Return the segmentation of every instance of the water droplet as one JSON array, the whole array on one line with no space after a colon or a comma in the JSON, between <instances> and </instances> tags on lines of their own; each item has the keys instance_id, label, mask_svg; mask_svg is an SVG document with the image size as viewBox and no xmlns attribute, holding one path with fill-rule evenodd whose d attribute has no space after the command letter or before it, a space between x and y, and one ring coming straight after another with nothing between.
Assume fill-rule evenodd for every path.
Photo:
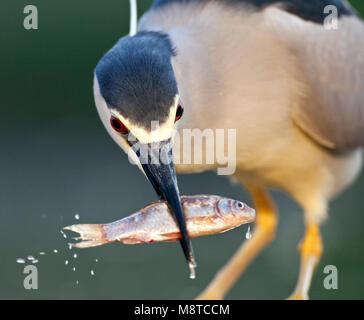
<instances>
[{"instance_id":1,"label":"water droplet","mask_svg":"<svg viewBox=\"0 0 364 320\"><path fill-rule=\"evenodd\" d=\"M16 261L18 263L25 263L25 259L21 258L17 258Z\"/></svg>"},{"instance_id":2,"label":"water droplet","mask_svg":"<svg viewBox=\"0 0 364 320\"><path fill-rule=\"evenodd\" d=\"M45 255L45 252L41 252L38 254L42 255Z\"/></svg>"},{"instance_id":3,"label":"water droplet","mask_svg":"<svg viewBox=\"0 0 364 320\"><path fill-rule=\"evenodd\" d=\"M190 279L195 279L196 275L195 270L196 265L190 262L189 261L188 267L189 265L190 273Z\"/></svg>"},{"instance_id":4,"label":"water droplet","mask_svg":"<svg viewBox=\"0 0 364 320\"><path fill-rule=\"evenodd\" d=\"M76 268L74 266L72 270L75 271L76 271Z\"/></svg>"},{"instance_id":5,"label":"water droplet","mask_svg":"<svg viewBox=\"0 0 364 320\"><path fill-rule=\"evenodd\" d=\"M96 262L100 261L96 258L95 261Z\"/></svg>"},{"instance_id":6,"label":"water droplet","mask_svg":"<svg viewBox=\"0 0 364 320\"><path fill-rule=\"evenodd\" d=\"M33 256L28 256L27 259L31 261L35 259Z\"/></svg>"},{"instance_id":7,"label":"water droplet","mask_svg":"<svg viewBox=\"0 0 364 320\"><path fill-rule=\"evenodd\" d=\"M252 235L250 228L250 226L249 226L247 231L245 237L247 240L251 239Z\"/></svg>"},{"instance_id":8,"label":"water droplet","mask_svg":"<svg viewBox=\"0 0 364 320\"><path fill-rule=\"evenodd\" d=\"M34 264L38 263L38 261L39 260L35 259L31 262Z\"/></svg>"},{"instance_id":9,"label":"water droplet","mask_svg":"<svg viewBox=\"0 0 364 320\"><path fill-rule=\"evenodd\" d=\"M74 217L76 220L79 220L80 218L79 214L75 214Z\"/></svg>"},{"instance_id":10,"label":"water droplet","mask_svg":"<svg viewBox=\"0 0 364 320\"><path fill-rule=\"evenodd\" d=\"M72 248L72 244L68 243L69 250L73 249Z\"/></svg>"},{"instance_id":11,"label":"water droplet","mask_svg":"<svg viewBox=\"0 0 364 320\"><path fill-rule=\"evenodd\" d=\"M62 229L60 232L64 238L67 238L67 236L63 231Z\"/></svg>"},{"instance_id":12,"label":"water droplet","mask_svg":"<svg viewBox=\"0 0 364 320\"><path fill-rule=\"evenodd\" d=\"M67 260L65 260L65 265L68 265L69 261Z\"/></svg>"},{"instance_id":13,"label":"water droplet","mask_svg":"<svg viewBox=\"0 0 364 320\"><path fill-rule=\"evenodd\" d=\"M77 254L75 253L73 256L73 258L77 259L75 258L77 258Z\"/></svg>"},{"instance_id":14,"label":"water droplet","mask_svg":"<svg viewBox=\"0 0 364 320\"><path fill-rule=\"evenodd\" d=\"M54 253L58 253L58 250L56 249L53 250Z\"/></svg>"},{"instance_id":15,"label":"water droplet","mask_svg":"<svg viewBox=\"0 0 364 320\"><path fill-rule=\"evenodd\" d=\"M76 284L78 285L79 284L79 280L76 280Z\"/></svg>"},{"instance_id":16,"label":"water droplet","mask_svg":"<svg viewBox=\"0 0 364 320\"><path fill-rule=\"evenodd\" d=\"M94 275L95 274L93 270L90 271L91 275Z\"/></svg>"}]
</instances>

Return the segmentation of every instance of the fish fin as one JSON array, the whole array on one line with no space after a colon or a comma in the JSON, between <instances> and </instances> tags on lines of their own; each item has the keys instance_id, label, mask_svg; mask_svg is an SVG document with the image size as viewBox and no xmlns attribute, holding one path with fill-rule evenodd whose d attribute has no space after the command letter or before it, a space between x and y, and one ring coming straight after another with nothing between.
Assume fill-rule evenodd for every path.
<instances>
[{"instance_id":1,"label":"fish fin","mask_svg":"<svg viewBox=\"0 0 364 320\"><path fill-rule=\"evenodd\" d=\"M163 241L170 242L172 242L177 241L181 239L181 233L179 232L172 232L170 233L163 233Z\"/></svg>"},{"instance_id":2,"label":"fish fin","mask_svg":"<svg viewBox=\"0 0 364 320\"><path fill-rule=\"evenodd\" d=\"M87 241L81 241L77 243L70 243L71 246L77 248L86 248L99 246L104 244L109 243L109 241L101 240L91 240Z\"/></svg>"},{"instance_id":3,"label":"fish fin","mask_svg":"<svg viewBox=\"0 0 364 320\"><path fill-rule=\"evenodd\" d=\"M82 241L76 243L71 243L72 246L78 248L84 248L98 246L111 242L107 238L102 224L77 224L65 227L63 229L72 231L80 234L80 237L75 238Z\"/></svg>"},{"instance_id":4,"label":"fish fin","mask_svg":"<svg viewBox=\"0 0 364 320\"><path fill-rule=\"evenodd\" d=\"M116 240L124 244L132 244L147 243L144 241L142 241L139 239L131 237L127 237L129 238L121 238L120 240Z\"/></svg>"}]
</instances>

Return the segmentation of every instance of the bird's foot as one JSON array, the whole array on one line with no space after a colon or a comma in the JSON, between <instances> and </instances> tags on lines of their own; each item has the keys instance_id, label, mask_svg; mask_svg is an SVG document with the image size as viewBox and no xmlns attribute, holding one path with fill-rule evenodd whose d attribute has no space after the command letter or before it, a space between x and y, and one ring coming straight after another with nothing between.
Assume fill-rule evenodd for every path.
<instances>
[{"instance_id":1,"label":"bird's foot","mask_svg":"<svg viewBox=\"0 0 364 320\"><path fill-rule=\"evenodd\" d=\"M309 299L308 295L301 292L294 292L294 293L290 295L287 299L288 300L309 300Z\"/></svg>"},{"instance_id":2,"label":"bird's foot","mask_svg":"<svg viewBox=\"0 0 364 320\"><path fill-rule=\"evenodd\" d=\"M199 300L223 300L224 297L220 294L217 292L213 290L209 290L207 289L204 291L194 299Z\"/></svg>"}]
</instances>

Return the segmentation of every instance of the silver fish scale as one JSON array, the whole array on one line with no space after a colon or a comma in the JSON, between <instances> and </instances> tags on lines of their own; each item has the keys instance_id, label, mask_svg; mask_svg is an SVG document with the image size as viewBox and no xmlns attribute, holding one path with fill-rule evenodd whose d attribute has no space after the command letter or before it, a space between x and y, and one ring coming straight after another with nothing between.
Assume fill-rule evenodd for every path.
<instances>
[{"instance_id":1,"label":"silver fish scale","mask_svg":"<svg viewBox=\"0 0 364 320\"><path fill-rule=\"evenodd\" d=\"M180 239L180 234L178 226L165 201L158 201L123 219L107 224L79 224L67 227L65 229L80 233L82 241L78 243L74 244L74 246L83 248L116 241L126 244L145 243L150 243L160 241L176 241ZM181 199L186 219L186 224L190 237L194 237L211 234L220 233L234 228L246 223L253 222L255 218L255 211L242 203L238 201L218 196L196 195L194 196L182 196Z\"/></svg>"}]
</instances>

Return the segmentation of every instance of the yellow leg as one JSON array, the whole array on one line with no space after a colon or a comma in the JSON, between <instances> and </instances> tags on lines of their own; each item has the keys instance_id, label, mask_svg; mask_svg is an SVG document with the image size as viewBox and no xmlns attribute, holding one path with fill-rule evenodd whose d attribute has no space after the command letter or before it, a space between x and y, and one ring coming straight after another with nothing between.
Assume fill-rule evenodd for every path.
<instances>
[{"instance_id":1,"label":"yellow leg","mask_svg":"<svg viewBox=\"0 0 364 320\"><path fill-rule=\"evenodd\" d=\"M317 224L311 224L307 226L305 234L303 239L299 247L299 250L301 258L300 271L298 281L294 293L288 298L294 300L308 300L308 293L310 286L314 270L318 263L321 257L323 250L322 241L319 228Z\"/></svg>"},{"instance_id":2,"label":"yellow leg","mask_svg":"<svg viewBox=\"0 0 364 320\"><path fill-rule=\"evenodd\" d=\"M277 222L277 216L274 204L269 195L264 189L250 185L248 188L251 194L257 211L256 226L252 238L248 241L244 242L228 263L222 268L208 286L196 299L222 299L234 284L245 269L249 264L266 245L274 239Z\"/></svg>"}]
</instances>

